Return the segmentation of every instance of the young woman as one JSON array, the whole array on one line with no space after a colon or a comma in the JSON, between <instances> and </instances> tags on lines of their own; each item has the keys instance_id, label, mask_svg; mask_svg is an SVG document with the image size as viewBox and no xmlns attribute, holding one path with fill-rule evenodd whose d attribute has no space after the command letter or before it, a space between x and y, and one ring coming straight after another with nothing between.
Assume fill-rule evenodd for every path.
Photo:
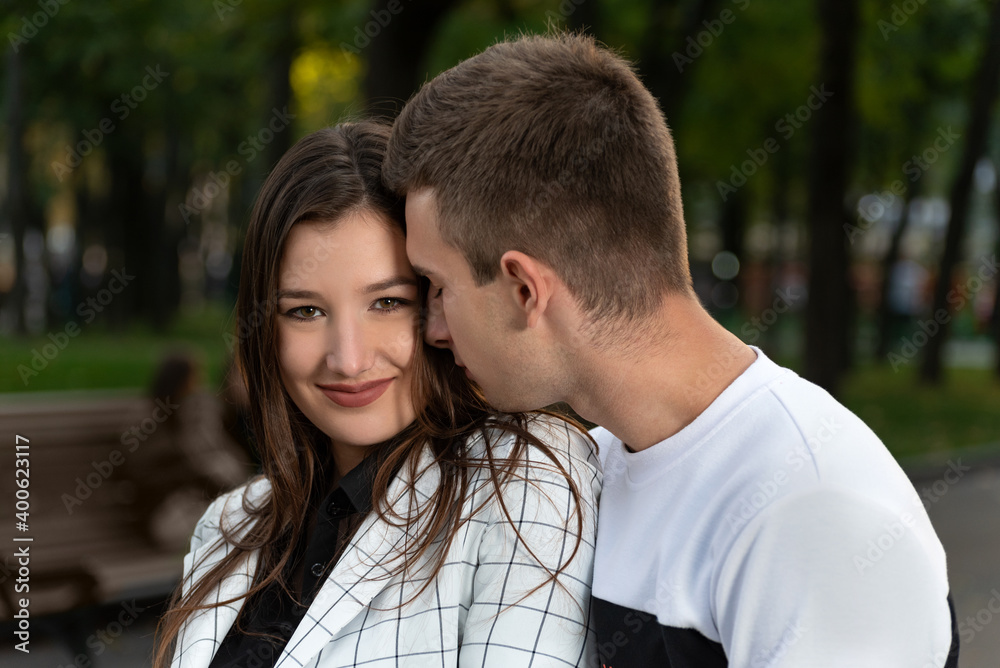
<instances>
[{"instance_id":1,"label":"young woman","mask_svg":"<svg viewBox=\"0 0 1000 668\"><path fill-rule=\"evenodd\" d=\"M406 259L401 201L383 188L379 174L389 128L366 121L318 131L302 139L282 158L265 182L254 209L245 244L237 309L238 363L248 389L264 474L213 502L195 529L180 588L161 622L155 665L187 668L241 666L307 667L414 665L536 666L597 665L588 618L600 473L591 441L574 425L548 414L500 414L488 407L447 353L419 344L419 314L427 293Z\"/></svg>"}]
</instances>

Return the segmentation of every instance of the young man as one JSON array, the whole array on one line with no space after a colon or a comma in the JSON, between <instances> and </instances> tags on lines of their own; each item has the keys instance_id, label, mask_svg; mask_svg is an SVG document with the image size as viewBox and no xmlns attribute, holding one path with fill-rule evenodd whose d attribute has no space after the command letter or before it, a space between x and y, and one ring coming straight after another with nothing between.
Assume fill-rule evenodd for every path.
<instances>
[{"instance_id":1,"label":"young man","mask_svg":"<svg viewBox=\"0 0 1000 668\"><path fill-rule=\"evenodd\" d=\"M595 424L605 469L593 588L601 662L609 668L751 666L941 667L957 665L957 643L944 552L915 490L874 433L826 392L776 364L720 326L700 305L691 288L680 189L671 134L655 101L626 62L585 36L527 37L496 45L433 79L414 96L396 120L383 173L388 185L407 195L408 254L417 271L431 280L428 342L448 348L497 408L522 411L564 401Z\"/></svg>"}]
</instances>

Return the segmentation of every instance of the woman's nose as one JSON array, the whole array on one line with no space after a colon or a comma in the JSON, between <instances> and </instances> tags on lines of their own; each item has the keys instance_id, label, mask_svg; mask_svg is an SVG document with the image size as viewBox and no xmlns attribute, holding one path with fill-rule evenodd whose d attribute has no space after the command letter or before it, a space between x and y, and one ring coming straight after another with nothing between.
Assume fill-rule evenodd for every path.
<instances>
[{"instance_id":1,"label":"woman's nose","mask_svg":"<svg viewBox=\"0 0 1000 668\"><path fill-rule=\"evenodd\" d=\"M338 323L331 328L326 359L328 368L345 377L356 377L373 366L374 358L374 350L370 343L372 338L365 336L360 323L348 321Z\"/></svg>"}]
</instances>

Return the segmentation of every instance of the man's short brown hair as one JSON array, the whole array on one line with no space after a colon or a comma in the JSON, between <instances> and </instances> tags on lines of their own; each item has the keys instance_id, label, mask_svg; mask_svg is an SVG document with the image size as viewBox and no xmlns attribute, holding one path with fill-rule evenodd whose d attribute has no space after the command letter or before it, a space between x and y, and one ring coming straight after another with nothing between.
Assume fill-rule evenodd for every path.
<instances>
[{"instance_id":1,"label":"man's short brown hair","mask_svg":"<svg viewBox=\"0 0 1000 668\"><path fill-rule=\"evenodd\" d=\"M479 286L497 278L503 252L518 249L553 268L592 318L636 320L656 309L666 292L690 292L690 279L679 182L673 141L661 111L628 62L584 35L564 34L552 37L524 36L496 45L444 72L422 87L405 106L392 129L382 176L389 188L404 194L429 186L436 196L441 237L463 253Z\"/></svg>"}]
</instances>

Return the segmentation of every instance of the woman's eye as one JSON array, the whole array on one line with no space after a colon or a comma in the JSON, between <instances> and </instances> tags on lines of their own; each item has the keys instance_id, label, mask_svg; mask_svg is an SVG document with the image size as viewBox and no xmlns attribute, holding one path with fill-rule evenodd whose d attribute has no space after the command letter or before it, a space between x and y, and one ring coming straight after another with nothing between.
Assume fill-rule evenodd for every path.
<instances>
[{"instance_id":1,"label":"woman's eye","mask_svg":"<svg viewBox=\"0 0 1000 668\"><path fill-rule=\"evenodd\" d=\"M409 300L399 298L387 297L376 300L373 305L373 309L380 311L395 311L411 303Z\"/></svg>"},{"instance_id":2,"label":"woman's eye","mask_svg":"<svg viewBox=\"0 0 1000 668\"><path fill-rule=\"evenodd\" d=\"M319 315L320 311L318 308L310 306L302 306L289 310L286 314L299 319L313 319Z\"/></svg>"}]
</instances>

